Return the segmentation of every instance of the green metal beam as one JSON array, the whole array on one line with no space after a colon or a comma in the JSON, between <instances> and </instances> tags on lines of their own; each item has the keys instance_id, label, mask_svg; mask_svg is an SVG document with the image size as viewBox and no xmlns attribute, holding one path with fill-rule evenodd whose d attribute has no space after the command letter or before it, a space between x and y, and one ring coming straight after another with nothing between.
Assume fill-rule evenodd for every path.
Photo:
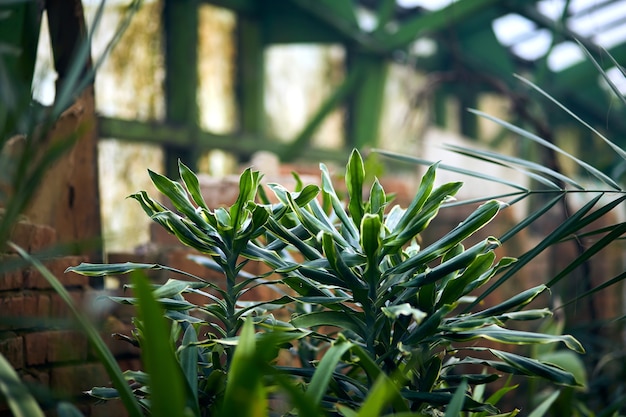
<instances>
[{"instance_id":1,"label":"green metal beam","mask_svg":"<svg viewBox=\"0 0 626 417\"><path fill-rule=\"evenodd\" d=\"M0 131L7 134L25 130L26 126L19 126L21 121L19 116L27 113L27 108L31 101L31 86L33 78L40 30L43 5L40 1L32 1L28 2L10 2L0 5L0 45L2 49L0 53L0 79L2 83L0 94Z\"/></svg>"},{"instance_id":2,"label":"green metal beam","mask_svg":"<svg viewBox=\"0 0 626 417\"><path fill-rule=\"evenodd\" d=\"M404 47L417 38L427 33L433 33L448 27L452 27L460 22L486 10L487 8L499 4L498 0L459 0L441 9L409 19L400 25L398 29L393 33L380 38L381 43L383 48L388 51L395 49Z\"/></svg>"},{"instance_id":3,"label":"green metal beam","mask_svg":"<svg viewBox=\"0 0 626 417\"><path fill-rule=\"evenodd\" d=\"M302 154L304 149L310 150L308 146L313 134L323 121L327 115L346 99L348 95L352 94L363 78L365 68L361 66L352 69L348 74L342 85L337 88L321 105L302 130L288 146L281 156L283 160L291 160Z\"/></svg>"},{"instance_id":4,"label":"green metal beam","mask_svg":"<svg viewBox=\"0 0 626 417\"><path fill-rule=\"evenodd\" d=\"M215 6L226 8L233 11L237 13L244 13L253 14L259 12L259 7L261 3L257 0L202 0L204 3L211 4Z\"/></svg>"},{"instance_id":5,"label":"green metal beam","mask_svg":"<svg viewBox=\"0 0 626 417\"><path fill-rule=\"evenodd\" d=\"M198 35L198 0L164 0L162 16L165 40L165 95L166 119L169 123L186 127L187 130L197 129L198 121L197 89L198 85L198 59L197 55ZM167 175L178 175L178 158L194 170L197 164L197 152L195 148L196 144L192 142L183 147L165 146L165 168Z\"/></svg>"},{"instance_id":6,"label":"green metal beam","mask_svg":"<svg viewBox=\"0 0 626 417\"><path fill-rule=\"evenodd\" d=\"M240 129L246 134L260 136L265 133L264 80L265 58L264 60L265 34L259 19L251 16L241 15L238 20L237 31L237 75L236 91L239 108L240 120Z\"/></svg>"},{"instance_id":7,"label":"green metal beam","mask_svg":"<svg viewBox=\"0 0 626 417\"><path fill-rule=\"evenodd\" d=\"M154 122L144 122L133 120L127 120L105 117L98 117L99 137L114 137L125 141L180 148L194 145L198 151L204 151L218 149L228 152L232 152L247 158L256 152L262 150L270 151L279 155L285 153L290 145L271 138L248 134L221 135L183 126ZM303 159L311 160L344 162L349 153L348 149L340 150L308 149Z\"/></svg>"},{"instance_id":8,"label":"green metal beam","mask_svg":"<svg viewBox=\"0 0 626 417\"><path fill-rule=\"evenodd\" d=\"M359 87L351 97L348 132L348 144L358 149L362 149L368 146L372 147L377 145L380 122L382 110L387 69L387 62L379 57L371 54L356 52L350 58L349 65L352 71L361 71L363 75Z\"/></svg>"},{"instance_id":9,"label":"green metal beam","mask_svg":"<svg viewBox=\"0 0 626 417\"><path fill-rule=\"evenodd\" d=\"M283 1L269 1L259 14L262 22L266 43L271 44L308 43L344 43L350 40L350 36L339 30L308 10L298 6L291 1ZM358 35L358 28L352 30L354 36Z\"/></svg>"}]
</instances>

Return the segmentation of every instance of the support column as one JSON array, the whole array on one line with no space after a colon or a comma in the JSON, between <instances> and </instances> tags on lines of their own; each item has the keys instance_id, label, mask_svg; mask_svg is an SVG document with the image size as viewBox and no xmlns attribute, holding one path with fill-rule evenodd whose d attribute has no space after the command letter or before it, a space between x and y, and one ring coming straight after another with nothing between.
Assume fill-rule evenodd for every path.
<instances>
[{"instance_id":1,"label":"support column","mask_svg":"<svg viewBox=\"0 0 626 417\"><path fill-rule=\"evenodd\" d=\"M165 63L166 72L165 81L166 122L179 126L186 127L191 135L196 136L191 138L193 143L197 142L198 118L197 90L198 84L198 0L164 0L162 16L164 35ZM174 179L178 177L178 159L194 170L197 168L197 151L194 146L184 148L171 146L164 147L166 174Z\"/></svg>"}]
</instances>

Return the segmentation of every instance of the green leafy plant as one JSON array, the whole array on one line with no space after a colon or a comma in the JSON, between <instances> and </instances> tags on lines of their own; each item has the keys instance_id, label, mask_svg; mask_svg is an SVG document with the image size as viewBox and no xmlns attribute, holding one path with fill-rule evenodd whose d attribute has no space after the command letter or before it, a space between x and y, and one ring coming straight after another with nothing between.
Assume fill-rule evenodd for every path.
<instances>
[{"instance_id":1,"label":"green leafy plant","mask_svg":"<svg viewBox=\"0 0 626 417\"><path fill-rule=\"evenodd\" d=\"M294 406L302 414L307 409L351 415L368 406L377 415L398 412L432 415L447 408L491 414L499 412L492 402L471 395L475 388L496 381L498 373L465 373L469 365L513 375L538 376L562 385L578 385L574 377L559 367L481 343L486 340L515 345L562 343L568 348L583 353L583 348L572 336L544 334L508 329L507 322L543 319L551 314L547 309L521 310L548 287L533 287L495 306L464 312L473 295L497 273L515 263L510 257L497 260L494 250L500 243L491 236L466 247L462 244L495 217L503 204L494 200L483 203L459 225L432 244L421 248L417 238L462 185L458 182L435 186L436 163L428 169L409 208L393 205L376 179L365 196L363 159L355 150L348 161L345 176L347 201L344 205L332 182L328 169L321 164L321 186L300 184L292 193L279 184L268 184L277 202L271 203L259 185L260 175L247 169L240 177L240 194L233 206L210 211L202 198L196 176L180 163L181 184L150 171L154 184L171 201L176 213L142 192L132 195L152 219L202 255L193 259L224 274L227 288L220 288L202 278L187 274L193 281L170 280L163 285L153 285L153 292L174 327L169 343L178 343L177 360L190 388L199 390L190 409L207 415L232 406L223 398L233 396L232 377L245 382L243 386L258 403L249 410L251 415L266 407L267 396L279 388L291 395L287 412ZM86 275L119 274L138 270L163 269L184 274L165 265L124 263L103 265L82 264L69 270ZM255 324L257 344L271 342L275 348L262 350L265 374L258 374L234 360L245 362L256 355L250 341L251 324L240 337L243 322ZM277 292L273 300L241 301L243 293L258 286L265 286ZM270 266L270 272L258 277L242 271L251 260ZM275 363L280 347L295 350L298 364ZM138 345L146 346L145 323L136 319ZM205 296L206 303L191 303L182 296L187 292ZM113 298L116 302L131 304L141 303L137 296ZM138 383L147 380L134 371L126 376ZM151 398L153 386L139 391L142 398ZM283 320L285 309L291 316ZM246 371L250 378L239 377Z\"/></svg>"},{"instance_id":2,"label":"green leafy plant","mask_svg":"<svg viewBox=\"0 0 626 417\"><path fill-rule=\"evenodd\" d=\"M532 211L499 238L503 244L556 212L561 212L560 220L556 221L553 229L545 230L538 243L517 256L518 261L502 269L496 280L488 285L465 310L470 311L490 294L504 286L526 266L539 256L559 245L569 244L576 249L576 257L561 269L546 277L545 286L554 291L558 298L557 307L571 328L560 329L572 333L588 347L588 355L571 357L568 352L549 348L535 348L532 356L562 364L580 377L595 374L584 391L562 390L561 397L551 397L553 415L624 415L626 404L623 358L625 354L616 336L623 331L623 315L599 320L591 315L581 323L571 317L573 306L599 303L602 291L620 288L626 276L622 270L614 276L597 276L589 264L602 250L622 244L626 226L620 219L602 223L621 208L626 198L626 193L620 181L619 170L609 174L600 170L589 160L583 160L530 131L476 110L469 110L477 115L493 122L522 139L567 161L576 168L570 175L523 158L456 146L447 146L454 152L522 173L531 181L531 186L515 183L507 179L455 166L440 165L441 169L511 187L511 192L493 196L488 195L471 201L456 201L450 205L473 204L495 198L507 200L509 206L540 197ZM518 77L529 89L559 108L592 133L615 157L617 167L626 163L626 152L597 129L585 122L567 107L531 81ZM626 99L592 55L586 50L587 55L609 87L609 93L619 102L615 111L623 111ZM394 160L429 166L432 161L376 150L380 154ZM561 288L573 288L574 281L585 290L560 295ZM613 57L605 51L606 56L622 73L626 73ZM529 388L529 396L540 397L532 384ZM611 372L606 372L608 362L613 364Z\"/></svg>"}]
</instances>

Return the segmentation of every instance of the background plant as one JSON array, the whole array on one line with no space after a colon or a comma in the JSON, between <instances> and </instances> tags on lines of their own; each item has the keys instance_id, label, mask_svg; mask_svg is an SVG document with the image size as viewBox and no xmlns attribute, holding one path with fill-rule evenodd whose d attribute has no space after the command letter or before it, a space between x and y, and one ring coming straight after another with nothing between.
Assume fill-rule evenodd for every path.
<instances>
[{"instance_id":1,"label":"background plant","mask_svg":"<svg viewBox=\"0 0 626 417\"><path fill-rule=\"evenodd\" d=\"M564 318L556 326L582 340L589 351L585 357L566 360L575 369L579 369L578 360L584 359L584 372L589 378L588 390L570 393L553 404L553 415L603 415L624 414L626 410L623 358L625 353L619 336L623 330L623 315L601 319L588 317L583 324L572 318L573 306L593 302L600 292L612 288L618 292L626 275L623 270L614 276L596 277L597 284L592 284L593 271L589 263L601 251L610 247L621 248L626 225L620 220L626 195L620 181L620 172L606 173L531 132L479 111L469 110L477 115L494 122L523 139L537 145L574 164L578 168L576 177L522 158L455 146L448 148L455 152L524 173L531 181L531 187L466 169L443 165L439 168L512 187L512 192L496 196L485 196L479 200L454 202L453 205L472 204L494 198L506 199L510 206L535 198L533 211L498 238L504 245L522 231L529 229L546 218L554 217L555 211L560 213L553 230L538 229L544 233L539 243L518 256L518 261L501 270L496 281L489 285L468 308L472 308L488 295L505 285L525 267L539 256L559 245L570 244L576 249L576 257L570 263L546 278L545 284L555 296L552 303ZM518 77L521 82L566 113L601 140L622 164L626 161L626 152L555 99L549 93L530 81ZM592 56L587 54L605 80L617 102L615 111L623 111L626 100ZM380 154L395 159L428 166L433 162L378 150ZM573 288L576 280L584 281L585 289L574 294L561 295L560 288ZM535 348L535 357L544 356L552 360L564 353ZM616 213L614 222L598 226L598 222ZM537 398L536 385L528 387L530 396ZM607 53L607 57L624 73L623 68ZM584 177L594 179L584 183L579 179ZM606 367L611 362L612 372ZM583 201L579 206L573 201Z\"/></svg>"},{"instance_id":2,"label":"background plant","mask_svg":"<svg viewBox=\"0 0 626 417\"><path fill-rule=\"evenodd\" d=\"M299 396L284 381L301 384L306 401L290 403L288 408L314 404L312 409L349 415L371 401L379 401L376 414L405 411L427 416L450 405L456 391L462 392L461 409L495 414L494 397L485 401L471 394L476 387L498 379L497 373L469 374L461 367L472 364L509 374L539 376L560 384L577 385L573 375L555 366L481 344L485 339L515 345L563 342L569 348L582 353L582 346L571 336L552 335L507 329L507 321L542 319L551 313L546 309L521 310L548 287L534 287L490 308L464 313L459 309L472 300L471 294L515 261L507 257L497 261L493 250L500 243L491 236L466 248L462 243L494 218L502 205L493 199L478 207L465 221L432 244L421 249L416 238L462 186L459 182L435 186L436 164L430 167L408 209L392 205L377 179L371 186L368 198L363 198L365 172L360 154L354 150L346 167L347 204L343 203L334 188L327 168L321 164L322 186L300 184L294 193L277 184L268 185L278 203L270 203L264 191L256 202L260 174L245 170L240 179L240 195L233 206L210 211L201 197L197 178L182 162L179 167L183 185L151 172L156 187L170 199L178 214L141 192L133 195L149 216L185 243L208 256L194 259L225 274L225 290L192 275L193 282L173 280L154 286L154 294L173 323L171 346L179 341L178 331L183 332L177 359L187 382L191 410L202 413L231 406L221 398L228 396L231 373L238 374L240 365L232 363L244 319L255 324L258 341L271 340L276 348L263 352L267 379L255 374L244 380L259 385L259 407L264 408L262 387L280 386L295 398ZM88 275L97 275L153 269L175 270L163 265L126 263L106 265L82 264L69 270ZM241 294L257 286L269 286L278 292L276 299L242 303ZM266 366L276 360L279 348L292 341L301 364ZM243 268L250 260L263 261L272 271L261 278L243 273ZM138 345L149 348L142 320L136 320ZM193 304L181 297L186 292L204 295L207 304ZM287 307L294 315L283 321L273 313ZM114 301L132 304L141 303L137 297L115 297ZM91 393L103 397L115 396L115 392L96 389ZM141 383L148 379L133 371L127 377ZM135 391L142 398L152 398L144 389ZM376 400L367 393L387 391ZM212 296L206 289L215 290L219 296Z\"/></svg>"}]
</instances>

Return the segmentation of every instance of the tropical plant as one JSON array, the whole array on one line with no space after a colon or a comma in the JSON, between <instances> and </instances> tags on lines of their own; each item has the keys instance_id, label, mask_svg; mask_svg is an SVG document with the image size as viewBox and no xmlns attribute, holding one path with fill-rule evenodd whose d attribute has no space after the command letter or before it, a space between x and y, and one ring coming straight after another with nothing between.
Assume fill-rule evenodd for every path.
<instances>
[{"instance_id":1,"label":"tropical plant","mask_svg":"<svg viewBox=\"0 0 626 417\"><path fill-rule=\"evenodd\" d=\"M508 322L543 319L551 314L548 309L521 310L547 289L546 285L532 288L489 308L466 308L476 298L472 296L497 273L515 263L510 257L497 260L494 250L500 243L492 236L466 247L462 243L494 218L503 205L495 200L485 202L456 227L428 247L420 247L417 238L463 184L456 182L435 186L436 164L430 167L408 209L393 205L376 179L365 198L363 159L354 150L345 169L346 204L334 188L328 168L321 164L321 186L300 184L293 193L278 184L268 184L276 202L272 204L259 184L260 175L248 169L241 175L239 199L229 208L209 210L200 193L198 179L183 163L179 164L182 184L150 171L150 175L158 190L170 199L178 214L142 192L133 195L149 216L184 243L204 254L192 257L199 263L221 272L226 278L226 289L165 265L128 263L116 264L82 264L68 270L87 275L117 274L140 270L161 269L186 274L192 281L170 280L162 285L153 285L153 292L173 326L168 346L177 345L177 373L185 376L188 408L196 415L209 415L237 404L248 404L249 416L268 405L267 395L280 386L291 397L285 413L295 407L299 414L325 412L353 415L375 402L371 416L395 412L436 415L450 405L482 415L498 413L493 398L484 401L472 391L499 378L495 371L513 375L538 376L562 385L578 385L573 375L556 366L487 345L485 340L514 345L561 343L579 353L584 349L572 336L543 334L509 329ZM255 358L251 333L256 333L256 344L272 344L273 349L264 348L261 363L249 368L233 360L239 357ZM139 397L151 400L157 396L146 374L129 371L127 378L150 388L134 390ZM273 300L242 301L240 296L259 285L277 292ZM135 320L137 330L132 339L144 349L153 349L145 332L146 324L140 317ZM250 261L262 261L271 271L259 277L242 271ZM298 361L292 364L276 363L280 347L295 350ZM113 297L119 303L141 304L141 293L128 297ZM90 393L101 398L116 397L115 391L97 388ZM193 303L182 297L187 292L205 297L205 303ZM467 373L468 366L491 369L491 373ZM232 380L247 381L240 387L233 387ZM284 319L285 309L292 316Z\"/></svg>"},{"instance_id":2,"label":"tropical plant","mask_svg":"<svg viewBox=\"0 0 626 417\"><path fill-rule=\"evenodd\" d=\"M603 415L626 414L626 402L623 359L625 354L617 335L622 334L624 316L595 318L592 310L580 323L580 314L573 318L574 306L599 304L595 297L602 291L620 287L626 277L622 264L616 267L623 269L617 275L598 277L590 264L599 252L610 247L621 248L626 225L620 218L626 192L620 182L620 170L604 173L588 161L580 159L530 131L476 110L469 110L477 115L498 124L504 129L571 163L576 169L571 175L523 158L456 146L448 146L451 151L522 173L530 180L531 186L515 183L505 177L496 177L456 166L439 165L442 169L511 187L512 191L505 194L486 196L470 201L456 201L450 205L474 204L496 198L506 200L509 205L519 204L533 198L539 202L530 213L498 238L504 245L519 233L552 216L553 229L536 228L544 232L538 244L517 255L518 261L503 269L497 280L489 285L465 310L470 311L489 295L506 284L526 266L542 254L560 245L569 244L575 248L576 256L571 262L552 274L548 270L545 285L556 297L552 303L572 326L559 329L571 333L585 344L589 351L584 357L573 358L566 352L540 348L534 350L533 356L562 364L569 364L571 371L580 376L589 374L589 384L584 391L565 390L553 407L554 415ZM599 131L578 117L575 113L531 81L518 77L529 89L559 108L587 129L613 152L618 167L626 164L626 152ZM608 92L619 102L616 111L623 111L626 100L601 66L589 52L585 51L609 87ZM433 162L379 150L379 154L393 159L428 166ZM584 290L574 293L561 290L574 287L574 280ZM626 72L609 53L605 55L624 75ZM532 385L529 395L540 399ZM615 218L610 224L599 220ZM558 220L554 221L554 211L559 212ZM582 358L586 369L579 369ZM593 181L581 182L584 177ZM613 364L607 372L609 362Z\"/></svg>"}]
</instances>

